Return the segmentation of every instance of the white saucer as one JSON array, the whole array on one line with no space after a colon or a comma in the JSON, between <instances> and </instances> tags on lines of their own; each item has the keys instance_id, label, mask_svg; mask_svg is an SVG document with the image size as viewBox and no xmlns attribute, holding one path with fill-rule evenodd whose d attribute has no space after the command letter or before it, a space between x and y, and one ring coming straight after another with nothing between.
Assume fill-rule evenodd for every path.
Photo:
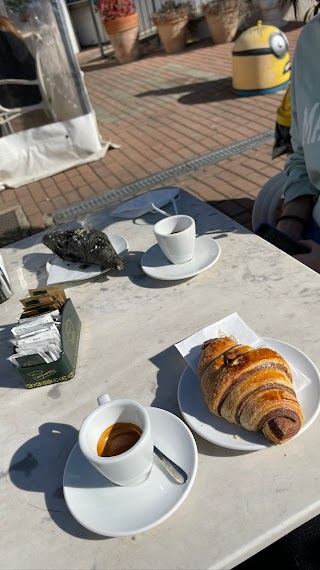
<instances>
[{"instance_id":1,"label":"white saucer","mask_svg":"<svg viewBox=\"0 0 320 570\"><path fill-rule=\"evenodd\" d=\"M161 523L176 511L188 495L194 482L197 470L198 460L197 448L192 434L187 426L178 418L169 412L158 408L147 407L147 411L151 421L151 427L155 445L185 470L188 475L188 481L182 485L175 482L155 456L152 470L147 480L141 484L133 487L121 487L113 484L96 470L83 456L77 443L70 455L65 468L63 482L64 496L70 512L79 523L91 531L98 534L111 537L132 535L146 531Z\"/></svg>"},{"instance_id":2,"label":"white saucer","mask_svg":"<svg viewBox=\"0 0 320 570\"><path fill-rule=\"evenodd\" d=\"M73 262L64 260L55 254L47 261L46 268L48 275L47 284L53 284L74 281L79 281L95 277L110 270L107 268L103 268L97 265L90 265L86 266L82 263ZM115 250L118 255L123 255L129 250L129 245L126 239L121 236L114 234L109 234L104 230L102 231L106 234Z\"/></svg>"},{"instance_id":3,"label":"white saucer","mask_svg":"<svg viewBox=\"0 0 320 570\"><path fill-rule=\"evenodd\" d=\"M143 270L148 276L161 280L178 280L190 278L210 268L219 258L222 251L218 242L207 236L201 236L196 238L195 252L192 260L183 264L172 264L164 255L158 244L151 247L143 256L141 262L141 266Z\"/></svg>"},{"instance_id":4,"label":"white saucer","mask_svg":"<svg viewBox=\"0 0 320 570\"><path fill-rule=\"evenodd\" d=\"M237 450L254 451L266 448L274 445L266 439L262 432L251 432L246 430L238 425L230 423L223 418L216 416L210 412L203 398L199 379L188 365L181 377L178 388L178 401L181 412L185 420L194 431L208 441L223 447ZM279 353L294 367L308 377L312 381L298 391L297 396L303 412L305 421L303 426L295 438L300 435L313 423L320 411L320 380L319 371L309 357L293 346L284 342L269 338L264 338L268 345Z\"/></svg>"}]
</instances>

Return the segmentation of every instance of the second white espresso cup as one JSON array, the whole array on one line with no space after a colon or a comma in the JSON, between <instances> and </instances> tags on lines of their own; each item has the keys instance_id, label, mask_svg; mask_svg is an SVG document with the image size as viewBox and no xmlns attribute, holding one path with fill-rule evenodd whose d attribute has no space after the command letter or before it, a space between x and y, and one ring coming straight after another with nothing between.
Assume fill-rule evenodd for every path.
<instances>
[{"instance_id":1,"label":"second white espresso cup","mask_svg":"<svg viewBox=\"0 0 320 570\"><path fill-rule=\"evenodd\" d=\"M195 240L196 236L195 221L192 217L185 215L176 215L163 219L154 225L154 234L161 249L170 262L174 264L182 264L188 262L193 258L195 247Z\"/></svg>"},{"instance_id":2,"label":"second white espresso cup","mask_svg":"<svg viewBox=\"0 0 320 570\"><path fill-rule=\"evenodd\" d=\"M89 462L107 478L114 483L121 486L132 486L143 482L148 476L151 470L153 462L153 449L154 445L152 439L150 419L144 407L133 400L110 400L109 395L105 394L98 398L99 405L82 423L79 434L79 445L82 452ZM100 437L107 428L119 422L133 424L139 427L142 433L137 442L129 449L121 454L108 457L98 455L97 446Z\"/></svg>"}]
</instances>

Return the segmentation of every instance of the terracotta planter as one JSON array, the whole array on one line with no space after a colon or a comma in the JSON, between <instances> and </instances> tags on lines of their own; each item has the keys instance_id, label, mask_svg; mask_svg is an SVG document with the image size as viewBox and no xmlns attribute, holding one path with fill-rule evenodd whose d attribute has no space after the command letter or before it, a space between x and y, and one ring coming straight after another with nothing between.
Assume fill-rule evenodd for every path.
<instances>
[{"instance_id":1,"label":"terracotta planter","mask_svg":"<svg viewBox=\"0 0 320 570\"><path fill-rule=\"evenodd\" d=\"M134 14L124 17L104 22L105 28L115 53L117 60L122 64L131 62L137 59L140 55L139 40L139 33L138 14L134 12Z\"/></svg>"},{"instance_id":2,"label":"terracotta planter","mask_svg":"<svg viewBox=\"0 0 320 570\"><path fill-rule=\"evenodd\" d=\"M230 42L232 41L237 31L239 23L239 5L237 1L233 5L227 8L223 8L219 14L211 13L204 8L204 12L209 30L214 44L220 44Z\"/></svg>"},{"instance_id":3,"label":"terracotta planter","mask_svg":"<svg viewBox=\"0 0 320 570\"><path fill-rule=\"evenodd\" d=\"M187 41L188 25L188 20L189 12L186 10L178 14L167 16L166 18L155 15L153 16L153 20L157 28L160 39L167 54L168 53L176 53L182 51L186 45Z\"/></svg>"}]
</instances>

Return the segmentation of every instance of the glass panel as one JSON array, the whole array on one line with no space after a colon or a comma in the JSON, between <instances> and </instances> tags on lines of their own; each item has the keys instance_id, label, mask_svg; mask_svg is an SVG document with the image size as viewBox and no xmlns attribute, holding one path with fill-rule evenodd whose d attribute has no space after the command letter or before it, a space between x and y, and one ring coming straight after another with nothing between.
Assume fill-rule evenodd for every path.
<instances>
[{"instance_id":1,"label":"glass panel","mask_svg":"<svg viewBox=\"0 0 320 570\"><path fill-rule=\"evenodd\" d=\"M5 54L0 53L0 79L36 79L38 84L32 87L24 85L14 86L0 86L0 105L11 109L37 105L42 99L44 110L39 108L31 114L23 114L17 119L18 125L10 121L5 127L14 132L52 122L69 120L90 112L91 108L78 63L73 51L63 12L62 0L0 0L0 14L7 16L17 31L13 27L11 31L4 32L6 40ZM5 67L1 62L6 54L7 63ZM27 62L24 67L23 62Z\"/></svg>"}]
</instances>

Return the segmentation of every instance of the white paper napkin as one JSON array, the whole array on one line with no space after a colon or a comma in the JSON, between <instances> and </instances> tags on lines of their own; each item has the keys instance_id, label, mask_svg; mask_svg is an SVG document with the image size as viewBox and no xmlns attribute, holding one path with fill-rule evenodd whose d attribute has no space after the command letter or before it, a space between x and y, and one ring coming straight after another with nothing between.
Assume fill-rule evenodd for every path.
<instances>
[{"instance_id":1,"label":"white paper napkin","mask_svg":"<svg viewBox=\"0 0 320 570\"><path fill-rule=\"evenodd\" d=\"M65 261L57 256L53 256L47 263L48 278L47 279L47 285L52 285L72 281L77 281L85 279L89 279L98 276L107 269L102 270L101 266L95 265L86 265L82 263L72 262Z\"/></svg>"},{"instance_id":2,"label":"white paper napkin","mask_svg":"<svg viewBox=\"0 0 320 570\"><path fill-rule=\"evenodd\" d=\"M112 212L112 216L117 217L130 219L140 217L147 213L151 212L156 213L152 205L153 203L156 207L161 208L179 196L179 188L175 187L164 188L148 192L138 196L120 205Z\"/></svg>"},{"instance_id":3,"label":"white paper napkin","mask_svg":"<svg viewBox=\"0 0 320 570\"><path fill-rule=\"evenodd\" d=\"M262 338L254 332L236 312L201 330L189 337L181 341L175 345L177 349L197 376L198 376L198 362L200 357L202 344L208 339L226 336L232 337L240 344L249 345L256 348L269 346ZM295 391L298 392L310 384L311 380L299 370L293 366L288 358L287 361L292 371Z\"/></svg>"}]
</instances>

